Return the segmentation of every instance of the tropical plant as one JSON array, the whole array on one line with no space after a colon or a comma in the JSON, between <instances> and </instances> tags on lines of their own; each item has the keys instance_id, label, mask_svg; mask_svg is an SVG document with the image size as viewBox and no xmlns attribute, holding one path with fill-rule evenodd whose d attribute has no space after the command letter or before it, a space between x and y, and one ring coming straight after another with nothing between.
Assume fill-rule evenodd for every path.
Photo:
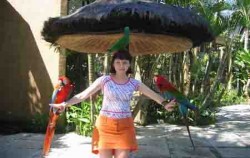
<instances>
[{"instance_id":1,"label":"tropical plant","mask_svg":"<svg viewBox=\"0 0 250 158\"><path fill-rule=\"evenodd\" d=\"M234 16L235 16L234 18L239 20L239 24L244 28L244 39L245 37L244 44L244 49L247 50L248 50L249 33L250 25L250 1L248 0L236 0Z\"/></svg>"},{"instance_id":2,"label":"tropical plant","mask_svg":"<svg viewBox=\"0 0 250 158\"><path fill-rule=\"evenodd\" d=\"M196 4L198 0L165 0L165 3L168 4L176 5L186 7L192 6Z\"/></svg>"},{"instance_id":3,"label":"tropical plant","mask_svg":"<svg viewBox=\"0 0 250 158\"><path fill-rule=\"evenodd\" d=\"M98 116L98 113L94 113L93 116L95 119L93 120L91 120L91 103L87 101L85 101L81 103L80 106L71 106L71 108L67 111L66 115L67 123L70 125L68 126L74 127L75 130L78 134L86 136L90 136L92 132L93 128L94 121L95 121L97 116ZM98 111L100 110L102 101L102 96L98 96L95 103L94 104L95 107L94 108Z\"/></svg>"},{"instance_id":4,"label":"tropical plant","mask_svg":"<svg viewBox=\"0 0 250 158\"><path fill-rule=\"evenodd\" d=\"M249 95L249 89L248 89L250 85L250 81L249 80L250 76L249 72L250 68L250 52L245 50L238 50L236 54L235 65L237 79L241 79L239 81L243 86L244 84L243 92L244 90L244 94L247 98Z\"/></svg>"}]
</instances>

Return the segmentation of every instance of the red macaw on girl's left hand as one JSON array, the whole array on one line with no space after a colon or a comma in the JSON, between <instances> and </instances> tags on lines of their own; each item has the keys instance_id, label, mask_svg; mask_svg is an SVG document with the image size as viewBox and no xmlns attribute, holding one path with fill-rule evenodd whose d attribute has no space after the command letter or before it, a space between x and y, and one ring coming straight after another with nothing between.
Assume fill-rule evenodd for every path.
<instances>
[{"instance_id":1,"label":"red macaw on girl's left hand","mask_svg":"<svg viewBox=\"0 0 250 158\"><path fill-rule=\"evenodd\" d=\"M190 103L190 101L180 92L166 79L162 76L161 75L157 75L154 77L154 81L157 87L160 91L165 99L170 100L176 100L177 104L179 104L179 110L183 119L183 120L185 124L186 125L190 140L194 149L195 149L195 147L192 139L191 136L187 119L188 109L195 111L199 110L198 109L194 104Z\"/></svg>"},{"instance_id":2,"label":"red macaw on girl's left hand","mask_svg":"<svg viewBox=\"0 0 250 158\"><path fill-rule=\"evenodd\" d=\"M71 93L73 89L73 86L68 78L64 76L61 77L60 76L53 92L51 103L61 103L67 100ZM50 108L49 117L49 121L46 132L44 142L43 151L43 155L48 155L48 154L51 144L54 134L55 130L56 122L59 116L63 111L62 109L58 109L51 107Z\"/></svg>"}]
</instances>

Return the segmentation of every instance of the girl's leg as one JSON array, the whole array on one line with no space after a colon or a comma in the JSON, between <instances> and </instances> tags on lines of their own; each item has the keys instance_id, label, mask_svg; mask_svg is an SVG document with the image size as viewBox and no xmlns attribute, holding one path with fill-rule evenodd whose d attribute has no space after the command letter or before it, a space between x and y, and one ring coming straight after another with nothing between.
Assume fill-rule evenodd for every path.
<instances>
[{"instance_id":1,"label":"girl's leg","mask_svg":"<svg viewBox=\"0 0 250 158\"><path fill-rule=\"evenodd\" d=\"M112 149L100 149L99 152L99 158L112 158Z\"/></svg>"},{"instance_id":2,"label":"girl's leg","mask_svg":"<svg viewBox=\"0 0 250 158\"><path fill-rule=\"evenodd\" d=\"M115 158L128 158L129 156L129 154L130 150L124 149L116 149L115 152Z\"/></svg>"}]
</instances>

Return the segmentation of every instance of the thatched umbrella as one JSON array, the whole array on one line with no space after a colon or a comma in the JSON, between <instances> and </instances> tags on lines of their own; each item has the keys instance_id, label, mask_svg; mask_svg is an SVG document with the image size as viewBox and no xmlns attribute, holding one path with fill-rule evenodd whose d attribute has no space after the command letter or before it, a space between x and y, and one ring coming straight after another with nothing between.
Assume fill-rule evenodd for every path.
<instances>
[{"instance_id":1,"label":"thatched umbrella","mask_svg":"<svg viewBox=\"0 0 250 158\"><path fill-rule=\"evenodd\" d=\"M110 46L116 42L123 34L123 28L128 25L130 29L130 39L129 50L132 55L139 55L164 53L181 52L199 45L204 42L209 42L214 38L208 24L203 18L187 8L151 2L139 1L107 0L98 0L77 10L75 13L64 17L51 18L45 22L42 34L45 40L53 44L57 44L65 48L80 52L89 53L105 53Z\"/></svg>"}]
</instances>

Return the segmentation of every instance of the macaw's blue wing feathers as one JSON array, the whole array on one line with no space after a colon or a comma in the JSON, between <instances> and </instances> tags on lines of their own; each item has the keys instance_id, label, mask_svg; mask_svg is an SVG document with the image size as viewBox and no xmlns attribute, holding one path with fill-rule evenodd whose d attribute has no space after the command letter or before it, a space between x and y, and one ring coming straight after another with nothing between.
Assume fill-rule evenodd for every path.
<instances>
[{"instance_id":1,"label":"macaw's blue wing feathers","mask_svg":"<svg viewBox=\"0 0 250 158\"><path fill-rule=\"evenodd\" d=\"M56 101L59 90L59 88L55 88L52 95L51 102L51 103L55 103ZM55 114L58 109L51 107L50 106L50 110L52 110Z\"/></svg>"},{"instance_id":2,"label":"macaw's blue wing feathers","mask_svg":"<svg viewBox=\"0 0 250 158\"><path fill-rule=\"evenodd\" d=\"M185 105L183 106L187 106L188 109L192 110L196 110L197 108L194 104L190 103L190 101L183 95L179 92L178 91L172 92L174 91L167 91L163 92L164 97L170 100L171 100L175 99L177 103L178 102L180 104Z\"/></svg>"},{"instance_id":3,"label":"macaw's blue wing feathers","mask_svg":"<svg viewBox=\"0 0 250 158\"><path fill-rule=\"evenodd\" d=\"M129 32L129 27L125 27L124 30L124 35L117 41L108 49L108 52L112 52L122 50L128 50L128 48L130 40L129 34L130 30Z\"/></svg>"},{"instance_id":4,"label":"macaw's blue wing feathers","mask_svg":"<svg viewBox=\"0 0 250 158\"><path fill-rule=\"evenodd\" d=\"M172 95L170 94L172 93L165 92L161 94L163 95L163 97L168 100L172 100L176 98Z\"/></svg>"},{"instance_id":5,"label":"macaw's blue wing feathers","mask_svg":"<svg viewBox=\"0 0 250 158\"><path fill-rule=\"evenodd\" d=\"M182 117L187 117L188 112L188 108L187 107L182 105L181 103L178 107L179 107L179 111L180 111Z\"/></svg>"},{"instance_id":6,"label":"macaw's blue wing feathers","mask_svg":"<svg viewBox=\"0 0 250 158\"><path fill-rule=\"evenodd\" d=\"M53 92L51 100L51 103L55 103L56 98L59 91L59 89L55 89Z\"/></svg>"},{"instance_id":7,"label":"macaw's blue wing feathers","mask_svg":"<svg viewBox=\"0 0 250 158\"><path fill-rule=\"evenodd\" d=\"M188 101L190 100L185 99L187 100L179 100L179 103L185 106L189 109L195 111L193 110L197 110L197 107L193 104Z\"/></svg>"}]
</instances>

